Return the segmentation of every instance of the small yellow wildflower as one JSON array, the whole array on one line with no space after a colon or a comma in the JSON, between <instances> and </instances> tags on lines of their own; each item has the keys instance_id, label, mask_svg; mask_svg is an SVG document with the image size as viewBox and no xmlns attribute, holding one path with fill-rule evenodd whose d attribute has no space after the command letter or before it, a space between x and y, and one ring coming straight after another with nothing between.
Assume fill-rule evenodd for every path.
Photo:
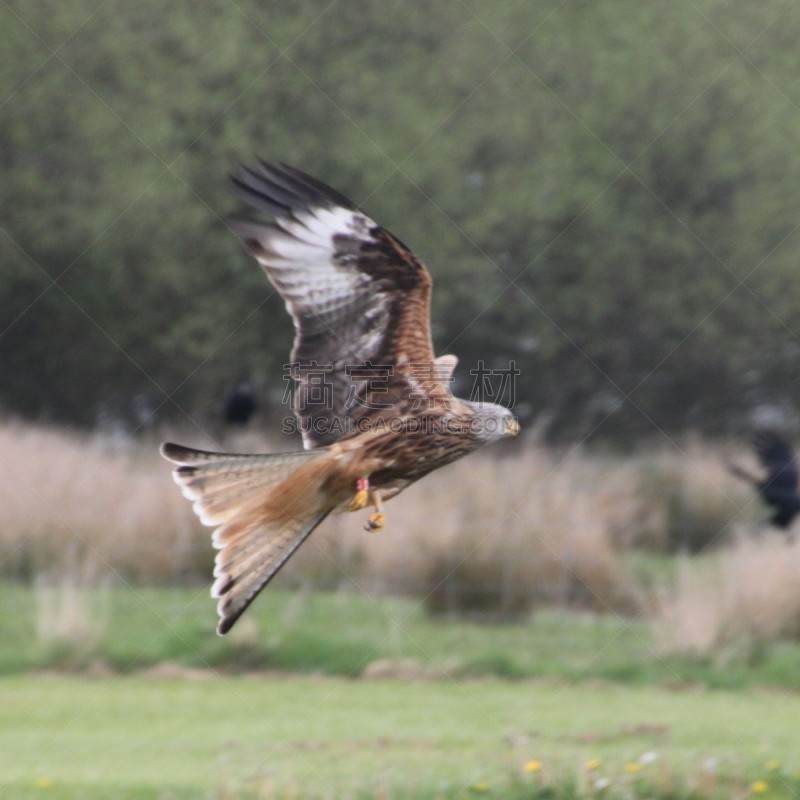
<instances>
[{"instance_id":1,"label":"small yellow wildflower","mask_svg":"<svg viewBox=\"0 0 800 800\"><path fill-rule=\"evenodd\" d=\"M769 785L766 781L762 780L757 780L752 783L750 788L753 794L761 794L766 793L769 789Z\"/></svg>"},{"instance_id":2,"label":"small yellow wildflower","mask_svg":"<svg viewBox=\"0 0 800 800\"><path fill-rule=\"evenodd\" d=\"M33 781L33 786L38 789L43 789L52 787L53 783L52 779L45 777L38 777Z\"/></svg>"},{"instance_id":3,"label":"small yellow wildflower","mask_svg":"<svg viewBox=\"0 0 800 800\"><path fill-rule=\"evenodd\" d=\"M470 790L474 792L481 793L488 791L489 787L489 783L485 781L480 781L475 783L470 786Z\"/></svg>"},{"instance_id":4,"label":"small yellow wildflower","mask_svg":"<svg viewBox=\"0 0 800 800\"><path fill-rule=\"evenodd\" d=\"M778 759L772 759L766 760L765 764L765 768L770 771L775 771L781 768L782 762Z\"/></svg>"},{"instance_id":5,"label":"small yellow wildflower","mask_svg":"<svg viewBox=\"0 0 800 800\"><path fill-rule=\"evenodd\" d=\"M629 773L636 773L640 771L642 767L639 762L629 762L624 767L625 771Z\"/></svg>"},{"instance_id":6,"label":"small yellow wildflower","mask_svg":"<svg viewBox=\"0 0 800 800\"><path fill-rule=\"evenodd\" d=\"M592 758L585 762L584 768L588 771L592 771L596 770L600 767L602 763L601 759L597 758Z\"/></svg>"},{"instance_id":7,"label":"small yellow wildflower","mask_svg":"<svg viewBox=\"0 0 800 800\"><path fill-rule=\"evenodd\" d=\"M527 762L524 766L525 771L531 773L536 773L541 771L543 766L542 762L534 759Z\"/></svg>"}]
</instances>

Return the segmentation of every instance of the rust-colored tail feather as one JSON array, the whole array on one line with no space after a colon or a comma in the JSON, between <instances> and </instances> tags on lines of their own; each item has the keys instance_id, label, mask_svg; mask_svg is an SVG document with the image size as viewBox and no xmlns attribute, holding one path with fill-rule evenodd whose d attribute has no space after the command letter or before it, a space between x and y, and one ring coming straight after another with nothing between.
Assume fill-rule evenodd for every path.
<instances>
[{"instance_id":1,"label":"rust-colored tail feather","mask_svg":"<svg viewBox=\"0 0 800 800\"><path fill-rule=\"evenodd\" d=\"M179 465L173 472L174 479L186 497L194 501L193 508L203 524L217 527L212 536L212 543L219 551L216 558L212 596L219 598L218 609L220 620L217 631L221 635L227 633L254 599L331 510L318 490L320 472L314 462L325 456L325 449L275 454L239 455L196 450L166 442L161 448L162 456Z\"/></svg>"}]
</instances>

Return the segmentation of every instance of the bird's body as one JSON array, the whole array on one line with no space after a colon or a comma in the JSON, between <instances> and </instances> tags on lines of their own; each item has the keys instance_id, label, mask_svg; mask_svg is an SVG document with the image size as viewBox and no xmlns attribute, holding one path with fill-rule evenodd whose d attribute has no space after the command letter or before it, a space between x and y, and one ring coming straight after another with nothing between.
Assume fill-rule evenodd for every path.
<instances>
[{"instance_id":1,"label":"bird's body","mask_svg":"<svg viewBox=\"0 0 800 800\"><path fill-rule=\"evenodd\" d=\"M306 450L294 453L251 455L211 453L165 443L163 455L179 465L173 475L203 523L217 527L211 540L218 549L212 595L219 597L220 633L227 632L260 591L329 513L375 506L367 528L375 531L383 526L382 503L422 477L492 441L518 432L512 412L495 404L470 402L454 397L447 386L457 362L454 356L434 357L429 322L431 279L426 269L397 238L368 218L343 196L298 170L262 163L257 171L244 169L233 179L239 195L253 207L270 213L274 223L238 221L231 224L283 298L296 326L290 371L296 383L293 407Z\"/></svg>"}]
</instances>

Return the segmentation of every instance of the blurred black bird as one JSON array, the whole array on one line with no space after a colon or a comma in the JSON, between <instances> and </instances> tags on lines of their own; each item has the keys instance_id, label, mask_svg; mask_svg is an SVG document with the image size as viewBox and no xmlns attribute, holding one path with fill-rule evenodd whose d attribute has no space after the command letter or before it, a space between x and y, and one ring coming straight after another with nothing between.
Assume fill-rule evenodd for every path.
<instances>
[{"instance_id":1,"label":"blurred black bird","mask_svg":"<svg viewBox=\"0 0 800 800\"><path fill-rule=\"evenodd\" d=\"M799 474L791 445L775 431L763 429L756 432L753 437L753 446L761 464L767 472L766 477L762 479L754 476L738 465L731 465L730 469L733 473L754 485L765 503L773 509L773 514L769 521L773 525L784 530L789 528L794 518L800 511L800 491L798 487Z\"/></svg>"},{"instance_id":2,"label":"blurred black bird","mask_svg":"<svg viewBox=\"0 0 800 800\"><path fill-rule=\"evenodd\" d=\"M226 394L223 401L222 415L225 423L229 424L245 426L257 409L258 403L256 394L252 383L248 380L243 380Z\"/></svg>"}]
</instances>

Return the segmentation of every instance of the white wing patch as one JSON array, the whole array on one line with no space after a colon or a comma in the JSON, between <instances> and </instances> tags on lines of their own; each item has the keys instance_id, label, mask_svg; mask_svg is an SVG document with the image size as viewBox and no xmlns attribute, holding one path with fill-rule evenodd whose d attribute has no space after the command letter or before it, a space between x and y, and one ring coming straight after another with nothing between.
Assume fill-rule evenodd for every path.
<instances>
[{"instance_id":1,"label":"white wing patch","mask_svg":"<svg viewBox=\"0 0 800 800\"><path fill-rule=\"evenodd\" d=\"M316 206L309 212L296 212L292 218L279 218L273 226L236 222L235 227L240 236L258 243L262 251L254 250L254 254L290 306L290 312L294 317L299 311L308 310L317 315L329 316L339 311L352 311L360 294L367 291L371 283L369 276L353 269L346 254L343 258L335 243L338 237L354 238L363 241L369 239L368 230L376 224L360 212L338 207L331 209ZM366 297L363 306L369 304Z\"/></svg>"}]
</instances>

